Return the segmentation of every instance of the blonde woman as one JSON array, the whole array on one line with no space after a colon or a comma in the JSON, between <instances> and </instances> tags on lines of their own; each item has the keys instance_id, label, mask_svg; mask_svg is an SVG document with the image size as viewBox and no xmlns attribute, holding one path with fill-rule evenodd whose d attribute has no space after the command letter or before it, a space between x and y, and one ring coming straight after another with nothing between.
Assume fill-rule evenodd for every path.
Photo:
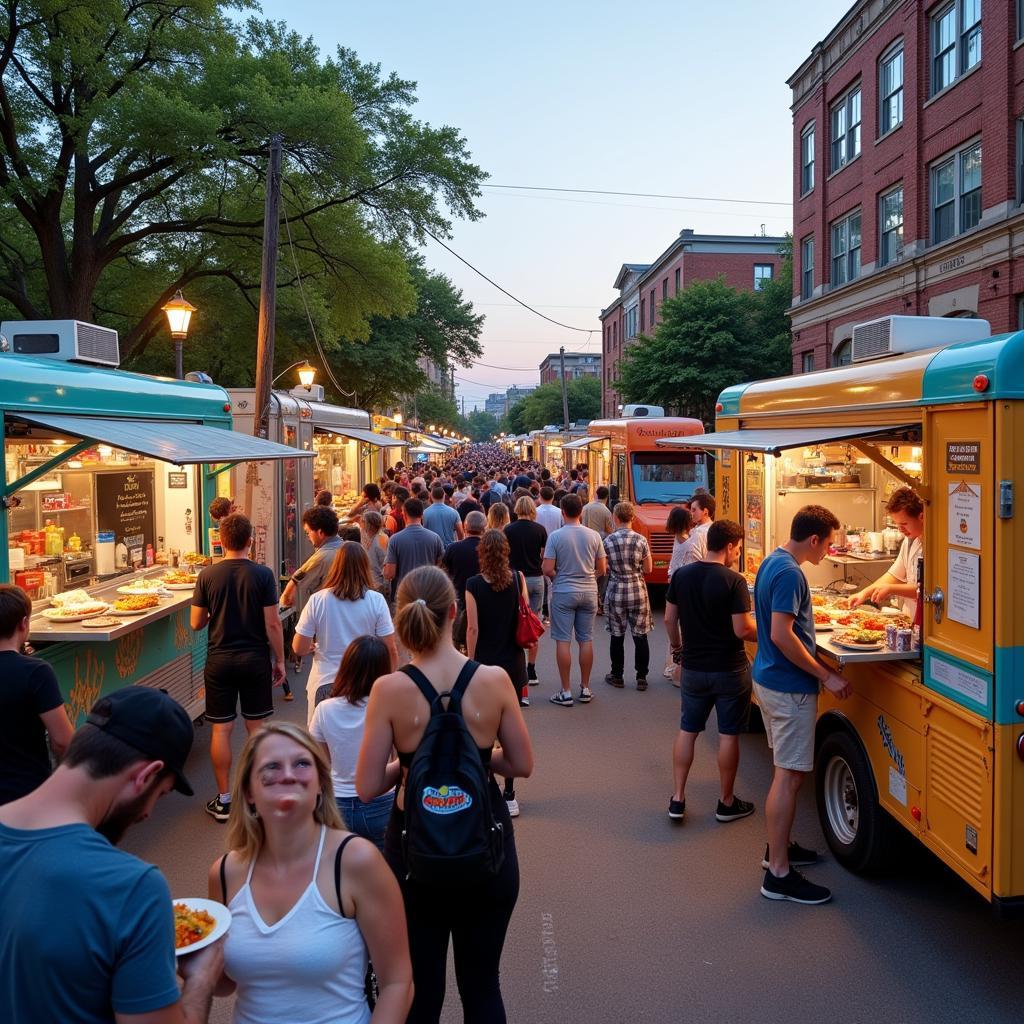
<instances>
[{"instance_id":1,"label":"blonde woman","mask_svg":"<svg viewBox=\"0 0 1024 1024\"><path fill-rule=\"evenodd\" d=\"M400 890L391 871L373 844L344 830L333 795L330 770L316 742L302 727L289 723L271 723L249 737L240 757L228 827L229 852L211 865L208 882L209 897L226 903L232 912L232 926L225 940L225 969L216 994L236 994L233 1024L270 1024L286 1020L295 1024L367 1024L371 1017L364 990L368 950L378 981L379 995L373 1015L373 1024L402 1024L412 1002L412 973Z\"/></svg>"},{"instance_id":2,"label":"blonde woman","mask_svg":"<svg viewBox=\"0 0 1024 1024\"><path fill-rule=\"evenodd\" d=\"M505 936L519 891L519 872L512 823L492 774L491 801L505 834L505 860L496 877L461 890L427 884L408 878L402 839L405 800L404 775L426 730L431 708L414 677L438 692L451 690L465 670L470 676L460 703L466 726L486 767L505 777L526 778L533 772L533 751L516 694L504 669L470 662L452 644L452 629L457 610L454 588L442 570L432 566L417 568L407 575L398 589L396 627L403 646L414 654L410 666L376 680L368 701L364 737L356 770L356 787L361 801L368 802L402 781L385 838L385 856L399 880L405 902L414 967L415 998L408 1020L412 1024L437 1024L444 1002L449 942L454 945L455 969L466 1022L502 1024L506 1019L499 983L499 967ZM397 750L402 780L391 766L392 749Z\"/></svg>"},{"instance_id":3,"label":"blonde woman","mask_svg":"<svg viewBox=\"0 0 1024 1024\"><path fill-rule=\"evenodd\" d=\"M508 507L502 502L493 502L487 512L487 529L502 530L510 523L510 515Z\"/></svg>"}]
</instances>

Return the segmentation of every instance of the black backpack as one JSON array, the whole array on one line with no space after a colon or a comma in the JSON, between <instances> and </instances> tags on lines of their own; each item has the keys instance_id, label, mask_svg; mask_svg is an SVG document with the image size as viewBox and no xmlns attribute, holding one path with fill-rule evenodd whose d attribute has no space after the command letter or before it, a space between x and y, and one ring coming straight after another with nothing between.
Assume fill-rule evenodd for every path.
<instances>
[{"instance_id":1,"label":"black backpack","mask_svg":"<svg viewBox=\"0 0 1024 1024\"><path fill-rule=\"evenodd\" d=\"M451 690L439 694L421 671L411 664L400 669L410 677L430 704L431 716L421 740L413 756L405 780L405 825L402 837L408 879L431 884L473 884L495 877L505 860L503 826L495 817L489 773L461 714L461 699L479 663L468 659Z\"/></svg>"}]
</instances>

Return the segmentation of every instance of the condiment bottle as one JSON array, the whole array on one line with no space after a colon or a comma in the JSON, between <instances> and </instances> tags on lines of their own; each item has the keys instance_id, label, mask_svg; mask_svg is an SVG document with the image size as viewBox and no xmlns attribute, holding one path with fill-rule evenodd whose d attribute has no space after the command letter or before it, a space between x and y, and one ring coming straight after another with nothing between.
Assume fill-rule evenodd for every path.
<instances>
[{"instance_id":1,"label":"condiment bottle","mask_svg":"<svg viewBox=\"0 0 1024 1024\"><path fill-rule=\"evenodd\" d=\"M81 553L81 537L74 531L67 540L67 550L74 553Z\"/></svg>"}]
</instances>

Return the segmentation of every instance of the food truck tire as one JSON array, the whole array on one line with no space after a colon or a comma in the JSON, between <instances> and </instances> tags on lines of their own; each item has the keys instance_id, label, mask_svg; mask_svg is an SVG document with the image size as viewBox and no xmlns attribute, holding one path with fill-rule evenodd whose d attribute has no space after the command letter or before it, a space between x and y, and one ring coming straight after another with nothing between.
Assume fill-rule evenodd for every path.
<instances>
[{"instance_id":1,"label":"food truck tire","mask_svg":"<svg viewBox=\"0 0 1024 1024\"><path fill-rule=\"evenodd\" d=\"M826 736L820 746L816 760L815 783L818 815L827 842L836 860L849 870L856 872L869 872L882 867L891 848L892 821L879 803L876 788L868 759L857 740L844 730L840 729Z\"/></svg>"}]
</instances>

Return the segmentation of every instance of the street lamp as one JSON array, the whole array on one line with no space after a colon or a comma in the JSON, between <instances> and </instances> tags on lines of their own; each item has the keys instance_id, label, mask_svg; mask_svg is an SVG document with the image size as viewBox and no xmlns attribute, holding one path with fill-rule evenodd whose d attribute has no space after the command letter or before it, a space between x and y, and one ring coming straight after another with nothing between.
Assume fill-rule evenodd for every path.
<instances>
[{"instance_id":1,"label":"street lamp","mask_svg":"<svg viewBox=\"0 0 1024 1024\"><path fill-rule=\"evenodd\" d=\"M392 418L396 426L400 426L403 422L403 413L399 410L393 414Z\"/></svg>"},{"instance_id":2,"label":"street lamp","mask_svg":"<svg viewBox=\"0 0 1024 1024\"><path fill-rule=\"evenodd\" d=\"M185 299L179 288L171 300L161 307L167 316L171 335L175 346L176 378L180 380L184 379L183 368L183 344L188 332L191 316L197 309Z\"/></svg>"},{"instance_id":3,"label":"street lamp","mask_svg":"<svg viewBox=\"0 0 1024 1024\"><path fill-rule=\"evenodd\" d=\"M275 384L287 373L291 370L298 368L298 377L301 385L307 392L310 391L313 385L317 370L305 359L296 362L287 367L274 377L272 382L271 387Z\"/></svg>"}]
</instances>

